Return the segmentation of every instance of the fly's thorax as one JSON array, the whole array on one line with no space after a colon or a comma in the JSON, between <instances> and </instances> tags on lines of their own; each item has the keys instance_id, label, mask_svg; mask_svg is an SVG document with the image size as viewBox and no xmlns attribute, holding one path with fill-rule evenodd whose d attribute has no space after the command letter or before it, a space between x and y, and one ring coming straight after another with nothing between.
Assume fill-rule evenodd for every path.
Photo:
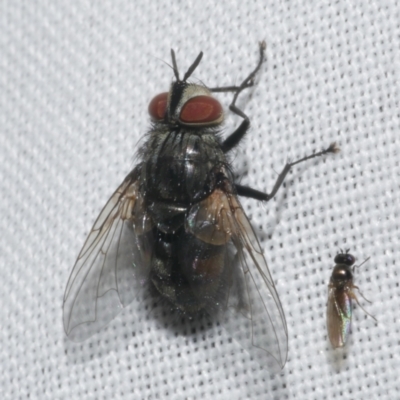
<instances>
[{"instance_id":1,"label":"fly's thorax","mask_svg":"<svg viewBox=\"0 0 400 400\"><path fill-rule=\"evenodd\" d=\"M167 132L155 130L151 131L149 142L143 158L141 179L146 197L152 201L168 201L176 203L189 204L200 200L210 194L214 188L216 179L214 171L228 165L226 158L221 149L218 136L214 131L204 131L200 134L192 128L184 127Z\"/></svg>"},{"instance_id":2,"label":"fly's thorax","mask_svg":"<svg viewBox=\"0 0 400 400\"><path fill-rule=\"evenodd\" d=\"M330 280L330 287L338 289L351 288L353 285L353 274L349 265L339 264L334 267Z\"/></svg>"}]
</instances>

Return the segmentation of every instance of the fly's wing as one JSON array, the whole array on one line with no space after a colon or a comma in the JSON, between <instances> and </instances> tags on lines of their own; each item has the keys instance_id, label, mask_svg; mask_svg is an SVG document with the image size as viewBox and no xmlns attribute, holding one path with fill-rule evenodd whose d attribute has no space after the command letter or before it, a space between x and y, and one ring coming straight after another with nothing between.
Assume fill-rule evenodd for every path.
<instances>
[{"instance_id":1,"label":"fly's wing","mask_svg":"<svg viewBox=\"0 0 400 400\"><path fill-rule=\"evenodd\" d=\"M352 309L352 299L346 291L337 289L333 287L329 287L327 310L327 327L329 340L334 348L344 347L351 329Z\"/></svg>"},{"instance_id":2,"label":"fly's wing","mask_svg":"<svg viewBox=\"0 0 400 400\"><path fill-rule=\"evenodd\" d=\"M225 266L230 269L232 281L230 285L228 304L230 311L235 310L234 316L230 317L235 326L230 333L239 338L242 346L248 350L253 349L250 353L258 358L260 364L264 365L273 360L273 364L283 367L287 359L288 335L285 317L278 295L257 237L235 194L217 188L211 195L191 208L186 221L186 229L202 241L219 246L233 246L237 252L233 259L227 259L230 264ZM268 353L272 358L266 357ZM247 340L248 344L244 344Z\"/></svg>"},{"instance_id":3,"label":"fly's wing","mask_svg":"<svg viewBox=\"0 0 400 400\"><path fill-rule=\"evenodd\" d=\"M143 200L139 191L138 168L129 174L111 197L101 212L89 234L77 259L68 281L64 296L63 311L63 319L65 332L71 340L78 341L88 338L113 319L119 311L133 300L147 280L152 252L151 223L143 206Z\"/></svg>"}]
</instances>

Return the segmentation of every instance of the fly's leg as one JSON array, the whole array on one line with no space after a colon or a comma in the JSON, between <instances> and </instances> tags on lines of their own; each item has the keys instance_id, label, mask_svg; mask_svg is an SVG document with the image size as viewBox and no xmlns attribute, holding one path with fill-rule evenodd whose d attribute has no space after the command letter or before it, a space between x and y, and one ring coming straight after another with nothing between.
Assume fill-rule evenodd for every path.
<instances>
[{"instance_id":1,"label":"fly's leg","mask_svg":"<svg viewBox=\"0 0 400 400\"><path fill-rule=\"evenodd\" d=\"M264 60L266 45L264 41L259 43L260 56L259 61L256 67L249 75L241 84L240 86L234 86L218 88L211 88L210 91L213 92L227 92L231 91L235 92L233 99L229 107L230 110L237 115L243 118L242 122L239 126L229 137L225 139L221 146L224 153L228 152L234 148L242 139L248 130L250 125L250 121L247 115L241 110L236 106L236 102L239 95L244 89L251 87L254 83L254 79L262 64Z\"/></svg>"},{"instance_id":2,"label":"fly's leg","mask_svg":"<svg viewBox=\"0 0 400 400\"><path fill-rule=\"evenodd\" d=\"M372 304L372 302L366 298L360 290L358 286L355 285L351 286L355 289L357 289L359 293L364 300L371 304Z\"/></svg>"},{"instance_id":3,"label":"fly's leg","mask_svg":"<svg viewBox=\"0 0 400 400\"><path fill-rule=\"evenodd\" d=\"M357 297L354 293L355 292L349 292L350 297L355 300L358 305L366 314L372 318L377 322L377 319L375 317L365 310L365 309L360 303ZM364 297L359 290L360 289L356 286L353 286L353 288L356 288L364 299L370 303L372 303Z\"/></svg>"},{"instance_id":4,"label":"fly's leg","mask_svg":"<svg viewBox=\"0 0 400 400\"><path fill-rule=\"evenodd\" d=\"M215 93L216 92L236 92L236 91L245 89L254 86L254 81L250 81L245 87L239 86L228 86L224 87L208 88L208 90Z\"/></svg>"},{"instance_id":5,"label":"fly's leg","mask_svg":"<svg viewBox=\"0 0 400 400\"><path fill-rule=\"evenodd\" d=\"M235 184L236 192L239 196L246 197L261 201L267 201L271 198L269 194L259 191L250 187L241 185L239 184Z\"/></svg>"},{"instance_id":6,"label":"fly's leg","mask_svg":"<svg viewBox=\"0 0 400 400\"><path fill-rule=\"evenodd\" d=\"M332 143L329 147L324 150L302 158L296 161L291 163L287 163L282 171L279 175L271 192L269 193L265 193L249 187L237 184L235 185L236 189L238 195L251 198L262 201L267 201L274 197L283 183L286 176L292 168L294 166L310 159L330 153L336 153L340 150L336 143Z\"/></svg>"},{"instance_id":7,"label":"fly's leg","mask_svg":"<svg viewBox=\"0 0 400 400\"><path fill-rule=\"evenodd\" d=\"M266 45L264 41L259 44L260 57L256 67L241 84L240 86L233 86L218 88L214 88L208 89L212 92L235 92L233 99L229 107L232 112L244 119L239 126L229 137L225 139L221 146L224 153L228 152L238 145L248 131L250 124L250 120L246 114L236 106L236 102L239 95L244 89L251 87L254 83L254 79L261 66L264 61ZM235 186L238 195L263 201L267 201L274 197L282 184L287 174L288 174L292 167L304 161L330 153L336 153L340 150L336 145L336 143L332 143L327 149L321 151L305 157L291 163L287 163L282 171L279 175L276 181L272 191L268 194L249 187L236 184Z\"/></svg>"}]
</instances>

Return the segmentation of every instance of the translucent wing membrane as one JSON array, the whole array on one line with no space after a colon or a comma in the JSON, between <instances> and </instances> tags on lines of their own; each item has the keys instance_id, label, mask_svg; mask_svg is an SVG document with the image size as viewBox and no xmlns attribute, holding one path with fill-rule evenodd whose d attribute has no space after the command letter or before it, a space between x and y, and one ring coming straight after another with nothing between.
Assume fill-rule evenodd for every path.
<instances>
[{"instance_id":1,"label":"translucent wing membrane","mask_svg":"<svg viewBox=\"0 0 400 400\"><path fill-rule=\"evenodd\" d=\"M185 228L190 243L195 244L195 251L188 269L193 294L199 304L203 304L210 314L216 310L229 308L222 316L227 333L237 339L239 345L250 353L260 365L269 367L273 364L283 367L287 357L287 327L281 304L257 238L236 196L217 188L212 194L202 201L193 205L187 214ZM135 171L133 171L110 198L97 219L79 255L68 282L64 297L64 328L69 338L76 341L87 339L113 319L121 309L130 303L140 292L148 280L153 252L153 225L144 208ZM191 235L201 242L191 242ZM199 280L193 276L193 270L197 272Z\"/></svg>"},{"instance_id":2,"label":"translucent wing membrane","mask_svg":"<svg viewBox=\"0 0 400 400\"><path fill-rule=\"evenodd\" d=\"M327 327L329 340L334 348L343 347L346 342L351 329L352 311L352 300L348 293L344 291L338 293L337 289L333 288L329 288L327 311Z\"/></svg>"},{"instance_id":3,"label":"translucent wing membrane","mask_svg":"<svg viewBox=\"0 0 400 400\"><path fill-rule=\"evenodd\" d=\"M226 317L229 319L227 328L233 336L239 339L241 346L250 351L261 365L266 365L271 361L283 368L287 358L288 337L286 321L278 295L258 240L251 225L235 195L217 189L207 198L192 207L187 218L187 230L191 231L198 239L217 246L233 244L236 254L229 266L231 280L229 284L228 303L229 309Z\"/></svg>"},{"instance_id":4,"label":"translucent wing membrane","mask_svg":"<svg viewBox=\"0 0 400 400\"><path fill-rule=\"evenodd\" d=\"M78 257L69 279L64 296L63 313L64 329L69 338L76 341L84 340L95 333L113 319L120 310L131 302L147 280L150 264L150 259L152 250L151 225L142 204L142 199L139 193L135 169L124 181L111 197L99 215Z\"/></svg>"}]
</instances>

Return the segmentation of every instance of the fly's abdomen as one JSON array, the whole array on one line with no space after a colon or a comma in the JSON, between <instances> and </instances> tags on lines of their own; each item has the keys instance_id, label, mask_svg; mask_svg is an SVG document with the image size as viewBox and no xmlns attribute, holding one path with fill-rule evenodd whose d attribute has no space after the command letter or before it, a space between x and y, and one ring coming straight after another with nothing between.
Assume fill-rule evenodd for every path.
<instances>
[{"instance_id":1,"label":"fly's abdomen","mask_svg":"<svg viewBox=\"0 0 400 400\"><path fill-rule=\"evenodd\" d=\"M212 311L227 295L230 284L228 261L230 257L228 246L216 246L205 243L186 232L182 229L174 234L166 234L157 230L157 237L152 266L151 280L158 292L178 309L183 312L189 314L197 313L204 309L208 312Z\"/></svg>"},{"instance_id":2,"label":"fly's abdomen","mask_svg":"<svg viewBox=\"0 0 400 400\"><path fill-rule=\"evenodd\" d=\"M330 287L329 292L327 312L327 320L328 336L331 343L334 348L344 347L351 331L352 309L352 300L347 288L338 288Z\"/></svg>"}]
</instances>

